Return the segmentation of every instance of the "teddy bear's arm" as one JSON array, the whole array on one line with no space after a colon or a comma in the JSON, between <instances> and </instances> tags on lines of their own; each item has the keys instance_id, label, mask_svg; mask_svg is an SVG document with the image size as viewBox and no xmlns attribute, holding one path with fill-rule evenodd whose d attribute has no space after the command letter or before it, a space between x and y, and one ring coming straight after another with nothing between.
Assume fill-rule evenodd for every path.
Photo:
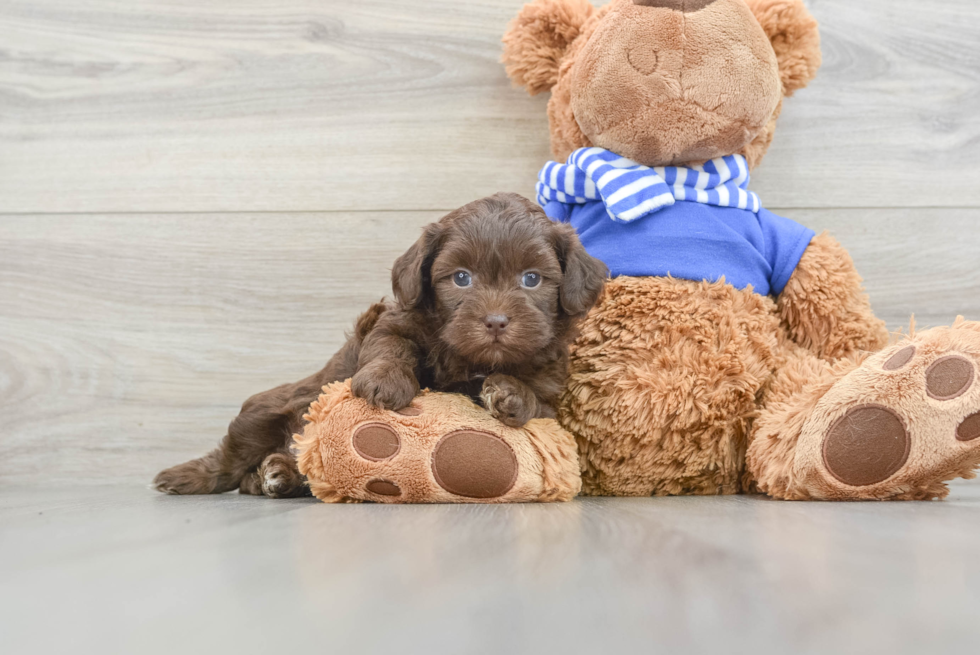
<instances>
[{"instance_id":1,"label":"teddy bear's arm","mask_svg":"<svg viewBox=\"0 0 980 655\"><path fill-rule=\"evenodd\" d=\"M884 322L875 317L860 277L849 254L838 241L825 232L812 240L785 288L778 298L777 306L784 327L794 341L823 359L835 359L848 356L859 351L876 351L888 344L888 334Z\"/></svg>"}]
</instances>

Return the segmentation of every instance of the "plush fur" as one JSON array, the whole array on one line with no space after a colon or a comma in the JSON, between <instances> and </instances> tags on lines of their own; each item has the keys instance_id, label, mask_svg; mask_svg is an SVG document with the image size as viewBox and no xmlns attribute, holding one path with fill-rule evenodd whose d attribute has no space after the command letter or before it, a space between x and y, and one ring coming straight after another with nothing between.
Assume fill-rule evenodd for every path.
<instances>
[{"instance_id":1,"label":"plush fur","mask_svg":"<svg viewBox=\"0 0 980 655\"><path fill-rule=\"evenodd\" d=\"M559 412L559 421L576 436L584 460L583 491L593 495L664 495L738 493L750 423L757 410L757 396L775 369L778 321L772 300L721 282L712 284L671 279L619 277L609 282L604 299L583 323L581 336L573 346L570 376Z\"/></svg>"},{"instance_id":2,"label":"plush fur","mask_svg":"<svg viewBox=\"0 0 980 655\"><path fill-rule=\"evenodd\" d=\"M980 461L980 324L964 321L911 336L889 348L884 323L875 317L849 253L825 233L813 239L781 296L772 299L725 284L661 278L616 278L583 324L580 338L572 346L569 379L558 410L559 421L575 435L582 457L583 493L595 495L722 494L759 491L783 499L930 499L945 496L947 479L970 476ZM801 0L616 0L590 13L580 1L538 0L524 7L505 35L504 59L515 82L535 93L552 84L548 109L552 150L560 162L577 148L598 145L649 166L695 164L710 158L742 153L753 168L760 164L772 140L784 100L813 80L821 62L818 25ZM547 46L547 61L529 56Z\"/></svg>"},{"instance_id":3,"label":"plush fur","mask_svg":"<svg viewBox=\"0 0 980 655\"><path fill-rule=\"evenodd\" d=\"M837 240L827 233L823 233L812 240L797 269L778 299L777 305L783 329L791 339L818 357L829 360L851 356L863 351L877 351L889 342L885 323L873 315L868 296L863 292L862 281L850 256Z\"/></svg>"},{"instance_id":4,"label":"plush fur","mask_svg":"<svg viewBox=\"0 0 980 655\"><path fill-rule=\"evenodd\" d=\"M980 411L980 382L975 374L980 362L980 324L959 318L953 325L911 334L891 347L873 355L859 354L832 363L790 350L766 394L764 408L754 426L747 457L755 489L777 497L795 500L848 500L852 499L927 500L944 498L949 492L945 482L957 478L974 479L974 470L980 463L980 433L969 440L960 440L958 428ZM865 406L888 407L901 417L911 438L907 461L886 480L856 488L827 475L824 449L826 433L850 410ZM951 354L974 369L973 381L961 396L946 400L930 398L927 388L930 367ZM891 371L885 364L897 353L914 347L915 356L900 368Z\"/></svg>"},{"instance_id":5,"label":"plush fur","mask_svg":"<svg viewBox=\"0 0 980 655\"><path fill-rule=\"evenodd\" d=\"M815 75L820 63L819 34L816 23L799 0L716 0L697 11L684 13L665 6L640 6L629 0L616 0L596 11L586 11L581 1L539 0L524 7L504 37L504 61L513 80L533 93L552 88L548 111L552 130L552 150L556 159L563 162L573 150L597 144L649 166L674 165L697 162L738 152L746 155L752 167L758 165L768 148L784 97L805 86Z\"/></svg>"},{"instance_id":6,"label":"plush fur","mask_svg":"<svg viewBox=\"0 0 980 655\"><path fill-rule=\"evenodd\" d=\"M521 29L508 32L504 39L508 75L517 83L525 87L533 95L551 89L557 81L560 62L569 46L578 38L584 25L596 9L586 0L544 0L537 3L526 5L519 18Z\"/></svg>"}]
</instances>

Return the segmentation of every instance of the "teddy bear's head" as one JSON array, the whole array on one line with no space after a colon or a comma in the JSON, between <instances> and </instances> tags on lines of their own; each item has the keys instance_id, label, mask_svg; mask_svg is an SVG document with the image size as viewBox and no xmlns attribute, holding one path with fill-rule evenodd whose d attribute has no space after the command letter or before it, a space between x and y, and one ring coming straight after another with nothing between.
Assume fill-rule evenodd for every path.
<instances>
[{"instance_id":1,"label":"teddy bear's head","mask_svg":"<svg viewBox=\"0 0 980 655\"><path fill-rule=\"evenodd\" d=\"M509 76L532 94L552 90L548 109L553 153L560 162L578 147L600 146L647 166L682 165L738 153L745 155L751 168L758 164L769 147L784 97L805 86L815 75L821 60L817 23L800 0L614 0L598 10L586 0L535 0L523 8L504 37L504 60Z\"/></svg>"}]
</instances>

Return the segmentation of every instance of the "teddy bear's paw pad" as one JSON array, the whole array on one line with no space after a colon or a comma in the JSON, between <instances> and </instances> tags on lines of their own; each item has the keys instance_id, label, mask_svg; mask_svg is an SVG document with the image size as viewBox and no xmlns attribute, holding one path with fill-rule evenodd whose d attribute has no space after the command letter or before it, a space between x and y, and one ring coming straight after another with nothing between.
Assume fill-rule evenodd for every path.
<instances>
[{"instance_id":1,"label":"teddy bear's paw pad","mask_svg":"<svg viewBox=\"0 0 980 655\"><path fill-rule=\"evenodd\" d=\"M369 492L383 496L396 497L401 495L401 490L398 485L387 480L377 479L369 481L365 486L365 489Z\"/></svg>"},{"instance_id":2,"label":"teddy bear's paw pad","mask_svg":"<svg viewBox=\"0 0 980 655\"><path fill-rule=\"evenodd\" d=\"M847 374L824 395L802 436L807 442L797 461L801 477L819 471L818 477L807 483L816 498L942 498L947 491L943 483L957 477L969 477L980 461L980 330L959 325L948 328L934 328L869 358L863 365Z\"/></svg>"},{"instance_id":3,"label":"teddy bear's paw pad","mask_svg":"<svg viewBox=\"0 0 980 655\"><path fill-rule=\"evenodd\" d=\"M957 440L965 442L980 439L980 411L964 419L957 430Z\"/></svg>"},{"instance_id":4,"label":"teddy bear's paw pad","mask_svg":"<svg viewBox=\"0 0 980 655\"><path fill-rule=\"evenodd\" d=\"M934 399L943 401L956 399L965 394L973 385L975 378L974 365L962 356L950 355L937 360L926 370L926 389L929 396Z\"/></svg>"},{"instance_id":5,"label":"teddy bear's paw pad","mask_svg":"<svg viewBox=\"0 0 980 655\"><path fill-rule=\"evenodd\" d=\"M883 406L869 405L851 408L830 429L823 446L823 458L827 470L842 483L852 486L865 486L879 483L894 475L905 465L911 451L911 438L904 422L894 411Z\"/></svg>"},{"instance_id":6,"label":"teddy bear's paw pad","mask_svg":"<svg viewBox=\"0 0 980 655\"><path fill-rule=\"evenodd\" d=\"M401 447L401 441L394 429L387 425L380 423L370 423L361 426L355 430L352 439L352 444L354 449L360 457L370 461L381 461L389 459L397 455Z\"/></svg>"},{"instance_id":7,"label":"teddy bear's paw pad","mask_svg":"<svg viewBox=\"0 0 980 655\"><path fill-rule=\"evenodd\" d=\"M434 449L431 458L432 472L437 483L448 492L464 497L485 499L496 498L504 495L512 489L517 480L519 467L515 453L507 443L493 434L469 430L464 430L451 433L441 438Z\"/></svg>"},{"instance_id":8,"label":"teddy bear's paw pad","mask_svg":"<svg viewBox=\"0 0 980 655\"><path fill-rule=\"evenodd\" d=\"M898 371L905 367L914 357L916 353L916 346L907 346L896 353L887 360L882 366L885 371Z\"/></svg>"}]
</instances>

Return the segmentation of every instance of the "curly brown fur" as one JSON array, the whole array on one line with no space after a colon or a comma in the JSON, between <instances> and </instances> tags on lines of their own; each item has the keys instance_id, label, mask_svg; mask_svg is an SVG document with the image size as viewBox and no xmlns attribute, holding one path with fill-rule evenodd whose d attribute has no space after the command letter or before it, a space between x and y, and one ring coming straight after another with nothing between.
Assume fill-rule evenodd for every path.
<instances>
[{"instance_id":1,"label":"curly brown fur","mask_svg":"<svg viewBox=\"0 0 980 655\"><path fill-rule=\"evenodd\" d=\"M842 359L832 363L819 358L781 334L777 370L764 389L762 395L762 412L753 422L746 458L746 472L742 482L745 491L766 493L773 496L786 499L798 498L790 490L795 453L803 426L820 400L838 380L861 363L860 359Z\"/></svg>"},{"instance_id":2,"label":"curly brown fur","mask_svg":"<svg viewBox=\"0 0 980 655\"><path fill-rule=\"evenodd\" d=\"M569 381L557 415L561 424L578 438L583 470L583 493L590 495L695 495L739 493L749 422L757 410L757 395L769 379L775 364L777 321L772 300L727 284L683 281L670 278L619 278L609 281L602 301L582 325L580 338L573 345Z\"/></svg>"},{"instance_id":3,"label":"curly brown fur","mask_svg":"<svg viewBox=\"0 0 980 655\"><path fill-rule=\"evenodd\" d=\"M888 344L888 334L885 323L874 315L868 296L864 293L863 282L848 252L829 234L823 233L812 240L793 275L778 299L778 307L784 328L793 340L819 357L830 360L850 356L861 351L876 352Z\"/></svg>"},{"instance_id":4,"label":"curly brown fur","mask_svg":"<svg viewBox=\"0 0 980 655\"><path fill-rule=\"evenodd\" d=\"M407 405L421 387L450 391L464 391L477 398L484 389L494 390L506 375L509 394L483 394L495 401L487 407L507 424L521 425L530 418L552 416L566 374L568 345L574 336L574 326L597 301L606 276L605 266L587 254L570 226L551 222L539 207L515 194L498 194L459 209L426 228L422 238L396 262L392 274L396 306L383 316L362 346L353 385L354 394L382 408L398 409ZM534 289L522 286L522 277L531 271L541 277ZM465 273L470 284L460 287L454 276Z\"/></svg>"},{"instance_id":5,"label":"curly brown fur","mask_svg":"<svg viewBox=\"0 0 980 655\"><path fill-rule=\"evenodd\" d=\"M605 266L587 254L570 226L552 223L540 208L516 194L498 194L464 206L425 228L423 235L395 264L391 273L395 302L376 304L361 317L347 343L319 373L295 384L281 386L248 399L218 448L206 456L161 472L153 482L159 491L175 494L222 493L239 487L241 492L286 497L308 492L292 458L284 455L293 435L302 431L304 413L326 384L350 378L354 394L379 407L394 410L407 406L422 387L487 398L487 409L509 426L520 426L533 417L552 417L567 373L569 343L574 339L576 324L598 300L607 274ZM471 283L461 287L454 278L464 271ZM527 273L539 275L537 285L523 284Z\"/></svg>"},{"instance_id":6,"label":"curly brown fur","mask_svg":"<svg viewBox=\"0 0 980 655\"><path fill-rule=\"evenodd\" d=\"M980 324L958 319L953 326L919 332L874 354L850 348L848 355L828 361L800 345L779 327L778 307L769 299L722 283L707 284L660 278L620 278L609 282L603 302L588 317L572 349L569 383L557 416L564 427L576 435L581 456L584 493L592 495L657 495L759 492L787 500L922 500L942 498L949 492L945 482L958 477L971 479L980 462L980 443L975 426L980 393ZM857 468L877 466L895 456L879 451L907 439L906 457L884 476L866 481L837 477L827 459L831 433L846 416L852 416L847 433ZM932 385L946 384L944 376L929 376L933 366L943 360L959 361L958 396L938 397ZM898 417L902 432L878 432L882 421L859 413L871 407Z\"/></svg>"}]
</instances>

